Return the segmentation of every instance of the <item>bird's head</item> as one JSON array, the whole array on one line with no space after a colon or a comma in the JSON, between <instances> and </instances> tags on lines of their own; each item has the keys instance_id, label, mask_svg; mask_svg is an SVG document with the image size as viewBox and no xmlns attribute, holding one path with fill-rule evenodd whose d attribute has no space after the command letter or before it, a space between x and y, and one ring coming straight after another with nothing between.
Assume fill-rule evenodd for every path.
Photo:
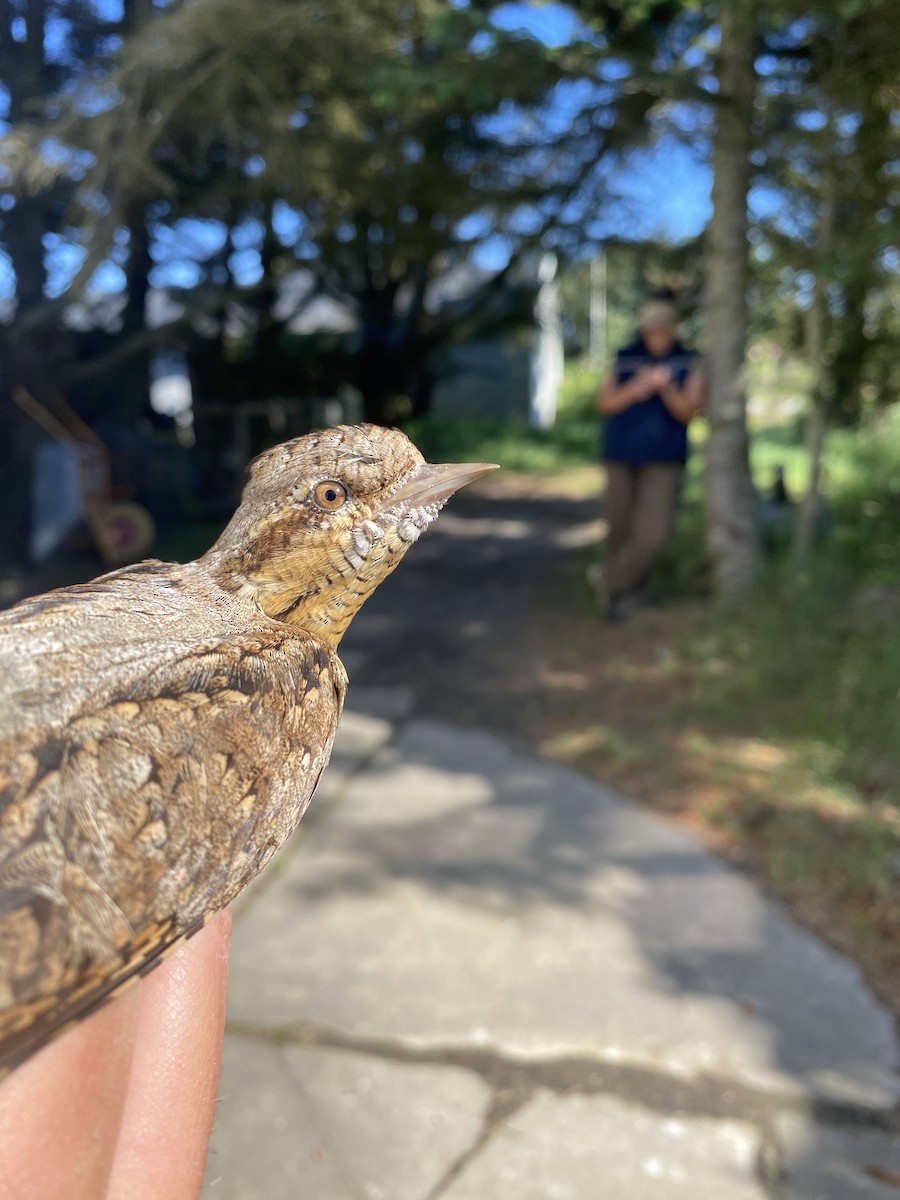
<instances>
[{"instance_id":1,"label":"bird's head","mask_svg":"<svg viewBox=\"0 0 900 1200\"><path fill-rule=\"evenodd\" d=\"M355 613L436 516L444 503L456 490L494 467L490 464L429 464L401 431L367 425L337 426L281 444L263 453L250 466L250 478L234 517L202 561L222 588L252 598L270 618L304 628L335 648Z\"/></svg>"}]
</instances>

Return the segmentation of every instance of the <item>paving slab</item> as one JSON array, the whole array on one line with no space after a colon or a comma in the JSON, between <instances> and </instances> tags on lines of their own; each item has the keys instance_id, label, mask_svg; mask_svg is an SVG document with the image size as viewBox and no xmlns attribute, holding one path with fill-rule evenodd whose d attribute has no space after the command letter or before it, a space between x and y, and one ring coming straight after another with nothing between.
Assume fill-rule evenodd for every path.
<instances>
[{"instance_id":1,"label":"paving slab","mask_svg":"<svg viewBox=\"0 0 900 1200\"><path fill-rule=\"evenodd\" d=\"M219 1105L208 1165L204 1200L426 1200L478 1138L491 1092L476 1076L458 1069L390 1063L366 1055L315 1048L273 1046L248 1039L226 1038Z\"/></svg>"},{"instance_id":2,"label":"paving slab","mask_svg":"<svg viewBox=\"0 0 900 1200\"><path fill-rule=\"evenodd\" d=\"M782 909L764 899L748 880L703 850L692 838L571 771L516 752L495 737L413 720L342 788L339 802L322 806L315 827L266 892L238 923L234 940L230 1014L240 1020L264 1025L310 1019L359 1036L395 1038L408 1044L490 1046L512 1055L588 1054L606 1060L646 1063L655 1070L735 1079L745 1085L875 1107L891 1105L898 1094L896 1039L891 1021L865 989L856 967L799 929Z\"/></svg>"},{"instance_id":3,"label":"paving slab","mask_svg":"<svg viewBox=\"0 0 900 1200\"><path fill-rule=\"evenodd\" d=\"M611 1200L615 1197L630 1200L765 1200L767 1194L757 1179L758 1138L753 1128L736 1122L666 1118L639 1110L613 1098L593 1096L557 1097L544 1092L506 1122L442 1194L442 1200Z\"/></svg>"},{"instance_id":4,"label":"paving slab","mask_svg":"<svg viewBox=\"0 0 900 1200\"><path fill-rule=\"evenodd\" d=\"M405 700L403 695L382 701L382 707L388 711L378 712L378 692L374 696L364 693L370 699L365 709L345 711L342 717L329 764L324 771L310 810L320 809L327 800L342 788L350 777L361 769L393 737L394 727L393 722L402 711Z\"/></svg>"},{"instance_id":5,"label":"paving slab","mask_svg":"<svg viewBox=\"0 0 900 1200\"><path fill-rule=\"evenodd\" d=\"M900 1141L895 1135L881 1130L847 1127L825 1127L797 1114L784 1114L778 1119L777 1132L781 1149L783 1177L781 1195L784 1200L896 1200L900 1192Z\"/></svg>"}]
</instances>

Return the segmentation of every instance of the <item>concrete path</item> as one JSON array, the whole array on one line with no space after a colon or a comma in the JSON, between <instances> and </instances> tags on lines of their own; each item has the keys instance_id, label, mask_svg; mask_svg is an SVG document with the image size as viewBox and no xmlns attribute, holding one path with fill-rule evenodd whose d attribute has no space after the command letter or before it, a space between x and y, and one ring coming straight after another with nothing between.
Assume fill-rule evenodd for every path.
<instances>
[{"instance_id":1,"label":"concrete path","mask_svg":"<svg viewBox=\"0 0 900 1200\"><path fill-rule=\"evenodd\" d=\"M855 967L797 928L784 912L686 835L576 774L513 750L497 737L422 719L413 687L353 688L333 762L298 836L238 906L220 1108L208 1170L207 1200L762 1200L899 1200L898 1045L892 1022L868 994Z\"/></svg>"}]
</instances>

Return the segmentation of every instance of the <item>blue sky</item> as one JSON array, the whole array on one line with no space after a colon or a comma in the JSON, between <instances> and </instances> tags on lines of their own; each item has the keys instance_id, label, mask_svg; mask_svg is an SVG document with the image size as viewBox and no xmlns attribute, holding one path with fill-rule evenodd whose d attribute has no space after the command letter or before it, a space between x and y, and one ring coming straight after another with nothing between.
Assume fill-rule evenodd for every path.
<instances>
[{"instance_id":1,"label":"blue sky","mask_svg":"<svg viewBox=\"0 0 900 1200\"><path fill-rule=\"evenodd\" d=\"M661 129L648 147L632 152L624 163L606 178L611 202L605 205L590 233L597 238L612 237L639 240L652 238L680 242L695 238L702 232L711 213L712 174L707 159L707 147L702 131L696 128L697 117L685 106L670 115L681 136ZM574 12L563 4L532 5L512 2L498 8L491 17L494 24L507 31L527 33L551 47L560 47L588 33ZM501 238L492 238L476 252L476 258L484 265L498 269L506 260L506 245ZM579 99L560 90L556 107L548 122L561 128L576 115Z\"/></svg>"},{"instance_id":2,"label":"blue sky","mask_svg":"<svg viewBox=\"0 0 900 1200\"><path fill-rule=\"evenodd\" d=\"M661 131L651 147L631 153L607 181L612 202L605 204L591 232L594 237L659 238L679 242L700 234L710 214L711 171L704 160L705 148L700 130L691 147L690 138ZM526 33L552 47L563 46L584 32L577 17L565 5L552 3L536 6L512 2L495 11L493 21L501 29ZM168 235L168 244L158 247L163 257L154 273L156 285L192 286L196 279L196 269L177 249L177 240ZM81 250L55 236L48 247L51 293L63 291L81 261ZM201 252L211 253L221 241L222 230L209 223L192 222L183 226L183 235ZM258 256L250 238L238 249L233 264L239 277L250 283L258 273ZM484 266L498 268L506 262L508 246L503 240L494 236L476 251L477 260ZM549 112L548 122L564 127L576 110L577 98L560 89L555 110ZM103 291L119 291L123 282L122 270L111 260L94 277L94 287ZM12 294L12 278L8 263L0 253L0 298ZM118 0L96 0L98 7L115 4Z\"/></svg>"},{"instance_id":3,"label":"blue sky","mask_svg":"<svg viewBox=\"0 0 900 1200\"><path fill-rule=\"evenodd\" d=\"M610 180L610 190L618 201L599 223L599 235L635 238L660 238L678 242L694 238L702 231L711 213L712 174L705 156L706 148L698 132L695 149L690 148L684 139L662 133L650 148L634 152ZM551 47L560 47L587 33L576 14L565 5L556 3L537 5L509 3L494 11L492 22L506 31L524 31Z\"/></svg>"},{"instance_id":4,"label":"blue sky","mask_svg":"<svg viewBox=\"0 0 900 1200\"><path fill-rule=\"evenodd\" d=\"M565 5L553 3L536 6L517 3L509 3L499 7L492 16L492 22L496 27L509 31L523 30L550 47L560 47L583 35L585 28L574 12Z\"/></svg>"}]
</instances>

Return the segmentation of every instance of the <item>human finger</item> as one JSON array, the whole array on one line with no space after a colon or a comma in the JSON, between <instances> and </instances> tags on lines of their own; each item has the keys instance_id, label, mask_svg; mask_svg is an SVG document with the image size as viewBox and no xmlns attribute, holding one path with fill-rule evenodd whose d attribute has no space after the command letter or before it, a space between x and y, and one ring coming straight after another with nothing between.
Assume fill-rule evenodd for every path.
<instances>
[{"instance_id":1,"label":"human finger","mask_svg":"<svg viewBox=\"0 0 900 1200\"><path fill-rule=\"evenodd\" d=\"M217 1094L224 1023L231 917L227 909L142 982L136 1045L112 1174L106 1193L107 1200L194 1200L201 1190Z\"/></svg>"},{"instance_id":2,"label":"human finger","mask_svg":"<svg viewBox=\"0 0 900 1200\"><path fill-rule=\"evenodd\" d=\"M0 1088L0 1196L8 1200L97 1200L106 1189L124 1110L140 1008L139 988L133 988L51 1043L15 1070Z\"/></svg>"}]
</instances>

